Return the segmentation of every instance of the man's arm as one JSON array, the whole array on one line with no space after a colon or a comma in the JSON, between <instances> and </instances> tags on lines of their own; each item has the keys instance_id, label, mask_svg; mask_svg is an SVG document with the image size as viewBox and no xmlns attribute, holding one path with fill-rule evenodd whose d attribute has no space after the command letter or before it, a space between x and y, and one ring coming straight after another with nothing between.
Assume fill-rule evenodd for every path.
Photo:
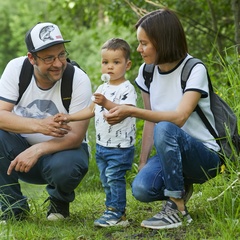
<instances>
[{"instance_id":1,"label":"man's arm","mask_svg":"<svg viewBox=\"0 0 240 240\"><path fill-rule=\"evenodd\" d=\"M16 171L27 172L33 167L41 156L68 149L76 148L80 146L84 138L89 124L89 120L78 122L69 123L68 125L64 124L60 124L54 121L54 117L49 117L45 119L39 119L27 118L19 116L11 112L14 106L14 105L0 100L0 129L16 133L41 133L47 135L55 137L48 141L35 144L28 148L22 152L12 161L10 165L7 173L10 175L14 168Z\"/></svg>"},{"instance_id":2,"label":"man's arm","mask_svg":"<svg viewBox=\"0 0 240 240\"><path fill-rule=\"evenodd\" d=\"M7 172L10 175L14 168L17 171L24 172L28 172L36 163L41 156L57 152L64 150L71 149L79 147L85 137L86 132L89 124L89 120L85 120L83 121L73 122L69 123L71 130L64 137L60 138L54 138L48 141L35 144L28 148L17 156L11 163Z\"/></svg>"},{"instance_id":3,"label":"man's arm","mask_svg":"<svg viewBox=\"0 0 240 240\"><path fill-rule=\"evenodd\" d=\"M48 141L35 144L36 149L41 155L41 156L64 150L76 148L78 148L81 144L85 137L89 123L90 120L82 120L84 121L79 121L68 123L71 128L71 130L64 137L60 138L54 138Z\"/></svg>"},{"instance_id":4,"label":"man's arm","mask_svg":"<svg viewBox=\"0 0 240 240\"><path fill-rule=\"evenodd\" d=\"M56 137L62 137L66 134L67 134L71 127L67 125L63 125L63 126L58 123L54 121L53 117L49 117L44 119L40 119L28 118L22 117L17 115L12 112L14 105L15 104L10 103L0 100L0 129L16 133L42 133L42 134L51 136Z\"/></svg>"}]
</instances>

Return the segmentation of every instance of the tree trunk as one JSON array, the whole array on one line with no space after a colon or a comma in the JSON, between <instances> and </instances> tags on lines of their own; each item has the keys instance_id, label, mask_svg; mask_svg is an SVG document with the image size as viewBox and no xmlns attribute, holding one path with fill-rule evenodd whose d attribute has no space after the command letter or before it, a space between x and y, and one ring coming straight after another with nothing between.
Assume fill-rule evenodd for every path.
<instances>
[{"instance_id":1,"label":"tree trunk","mask_svg":"<svg viewBox=\"0 0 240 240\"><path fill-rule=\"evenodd\" d=\"M237 51L240 56L240 0L232 0L232 8L234 16L235 33L235 39Z\"/></svg>"}]
</instances>

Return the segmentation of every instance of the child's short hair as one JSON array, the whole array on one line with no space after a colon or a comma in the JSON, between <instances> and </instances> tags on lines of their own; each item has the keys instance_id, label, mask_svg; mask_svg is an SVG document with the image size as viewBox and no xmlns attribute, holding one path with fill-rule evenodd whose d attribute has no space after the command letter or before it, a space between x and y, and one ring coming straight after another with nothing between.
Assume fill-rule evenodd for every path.
<instances>
[{"instance_id":1,"label":"child's short hair","mask_svg":"<svg viewBox=\"0 0 240 240\"><path fill-rule=\"evenodd\" d=\"M103 45L101 49L101 50L105 49L112 50L122 50L124 53L124 55L127 61L128 60L130 59L130 55L131 51L129 44L124 40L120 38L113 38L108 40L107 40Z\"/></svg>"}]
</instances>

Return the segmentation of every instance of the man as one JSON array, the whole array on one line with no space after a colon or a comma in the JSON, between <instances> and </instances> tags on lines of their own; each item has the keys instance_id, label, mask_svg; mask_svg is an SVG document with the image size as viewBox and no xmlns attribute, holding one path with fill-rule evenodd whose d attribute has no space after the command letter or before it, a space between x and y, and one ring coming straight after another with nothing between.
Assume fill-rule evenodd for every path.
<instances>
[{"instance_id":1,"label":"man","mask_svg":"<svg viewBox=\"0 0 240 240\"><path fill-rule=\"evenodd\" d=\"M85 137L88 126L89 120L75 122L64 125L54 122L53 115L59 112L67 113L61 98L61 87L62 77L67 65L67 52L64 44L71 41L64 40L58 27L51 23L39 23L27 32L25 40L28 51L27 56L33 67L33 73L31 81L18 103L19 91L19 77L23 63L26 57L20 57L12 60L7 64L0 81L0 125L0 200L2 212L1 217L3 221L10 219L23 220L29 211L27 199L22 193L18 179L34 184L47 184L46 189L49 195L50 204L47 216L48 221L69 217L69 203L75 199L74 191L87 172L89 159L88 148ZM75 67L73 82L71 101L69 108L69 113L73 113L87 107L91 101L91 84L87 75L80 69Z\"/></svg>"}]
</instances>

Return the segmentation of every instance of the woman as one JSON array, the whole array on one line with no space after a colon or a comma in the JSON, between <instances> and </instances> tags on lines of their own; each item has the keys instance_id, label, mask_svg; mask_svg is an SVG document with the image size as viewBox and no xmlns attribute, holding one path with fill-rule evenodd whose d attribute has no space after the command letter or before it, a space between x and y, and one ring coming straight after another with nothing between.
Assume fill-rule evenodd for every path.
<instances>
[{"instance_id":1,"label":"woman","mask_svg":"<svg viewBox=\"0 0 240 240\"><path fill-rule=\"evenodd\" d=\"M203 183L217 175L220 163L220 159L217 153L220 149L218 145L197 114L194 110L197 105L199 105L212 125L215 126L214 119L210 106L208 83L206 68L201 64L197 64L192 70L183 93L181 86L181 71L187 60L192 57L188 54L186 38L183 28L178 18L172 10L162 9L150 13L141 18L136 25L137 37L139 44L137 49L146 64L154 63L155 67L152 81L148 90L143 79L143 64L140 68L136 83L141 90L144 105L144 109L128 106L119 106L112 109L106 115L107 121L113 125L130 116L145 120L142 139L142 147L140 157L139 172L133 182L132 189L134 197L143 202L166 200L162 210L151 218L142 222L141 226L154 229L174 228L182 225L184 218L189 224L192 220L185 206L193 191L192 183ZM149 158L153 144L156 150L156 155Z\"/></svg>"}]
</instances>

